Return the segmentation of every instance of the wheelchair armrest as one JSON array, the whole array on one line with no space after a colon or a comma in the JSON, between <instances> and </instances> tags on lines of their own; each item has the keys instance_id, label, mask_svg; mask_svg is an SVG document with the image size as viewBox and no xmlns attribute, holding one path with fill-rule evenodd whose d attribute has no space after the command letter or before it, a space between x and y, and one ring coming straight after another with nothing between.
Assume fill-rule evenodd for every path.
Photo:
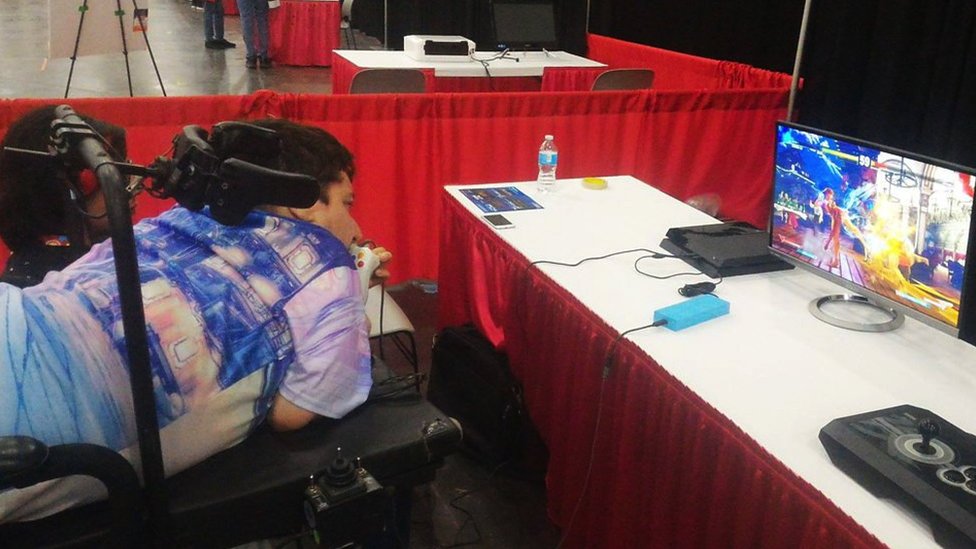
<instances>
[{"instance_id":1,"label":"wheelchair armrest","mask_svg":"<svg viewBox=\"0 0 976 549\"><path fill-rule=\"evenodd\" d=\"M28 475L42 466L48 458L49 452L48 447L40 441L29 437L19 436L0 437L0 488L15 486L14 480L23 475Z\"/></svg>"},{"instance_id":2,"label":"wheelchair armrest","mask_svg":"<svg viewBox=\"0 0 976 549\"><path fill-rule=\"evenodd\" d=\"M125 547L135 540L143 519L141 486L138 476L130 463L118 453L106 447L90 444L67 444L48 447L32 437L0 437L0 489L13 488L24 488L46 481L74 475L82 475L94 477L107 487L111 530L105 537L105 542L113 546ZM0 540L5 540L12 535L14 539L29 539L38 530L50 529L43 525L47 519L40 519L32 529L31 523L9 523L0 528Z\"/></svg>"}]
</instances>

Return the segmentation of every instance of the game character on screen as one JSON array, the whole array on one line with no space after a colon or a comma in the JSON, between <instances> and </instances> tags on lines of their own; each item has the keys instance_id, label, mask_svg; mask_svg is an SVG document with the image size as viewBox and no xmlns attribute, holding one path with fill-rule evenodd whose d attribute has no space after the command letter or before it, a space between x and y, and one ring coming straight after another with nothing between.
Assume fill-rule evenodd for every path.
<instances>
[{"instance_id":1,"label":"game character on screen","mask_svg":"<svg viewBox=\"0 0 976 549\"><path fill-rule=\"evenodd\" d=\"M366 400L371 384L371 358L360 276L347 249L363 237L352 214L354 165L351 153L327 131L282 120L253 122L279 133L283 153L272 161L234 156L272 169L309 175L319 181L320 199L309 208L266 206L248 214L241 224L229 227L216 222L205 208L197 213L178 206L134 226L165 470L169 476L241 441L264 420L277 430L299 429L318 416L340 418ZM126 363L119 297L110 242L102 242L72 264L27 290L0 283L0 436L26 435L50 445L85 442L108 446L132 460L137 441ZM23 490L0 492L0 520L20 520L48 514L98 497L97 482L71 477ZM381 264L374 274L374 283L386 277L391 253L376 247Z\"/></svg>"},{"instance_id":2,"label":"game character on screen","mask_svg":"<svg viewBox=\"0 0 976 549\"><path fill-rule=\"evenodd\" d=\"M864 241L860 231L855 227L848 216L847 211L836 203L834 190L828 187L822 192L822 197L815 202L814 207L819 209L829 218L829 231L823 245L823 249L829 251L829 257L828 264L830 268L839 267L841 230L843 226L856 239Z\"/></svg>"}]
</instances>

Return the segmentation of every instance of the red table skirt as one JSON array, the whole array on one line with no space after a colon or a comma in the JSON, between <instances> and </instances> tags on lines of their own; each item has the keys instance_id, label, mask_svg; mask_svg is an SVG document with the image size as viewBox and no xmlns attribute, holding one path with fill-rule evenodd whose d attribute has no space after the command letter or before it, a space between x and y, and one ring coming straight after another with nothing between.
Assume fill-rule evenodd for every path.
<instances>
[{"instance_id":1,"label":"red table skirt","mask_svg":"<svg viewBox=\"0 0 976 549\"><path fill-rule=\"evenodd\" d=\"M472 321L496 342L503 342L514 374L523 383L525 403L551 454L546 482L549 517L565 531L565 547L621 547L830 548L881 547L881 543L814 488L794 474L736 426L626 339L617 345L607 376L602 375L607 354L617 333L560 286L549 279L446 193L442 193L441 249L452 251L442 256L438 281L441 326Z\"/></svg>"},{"instance_id":2,"label":"red table skirt","mask_svg":"<svg viewBox=\"0 0 976 549\"><path fill-rule=\"evenodd\" d=\"M309 66L330 66L332 62L332 51L340 46L339 27L341 19L340 4L336 1L282 0L279 8L271 9L269 14L270 54L276 63L286 65Z\"/></svg>"}]
</instances>

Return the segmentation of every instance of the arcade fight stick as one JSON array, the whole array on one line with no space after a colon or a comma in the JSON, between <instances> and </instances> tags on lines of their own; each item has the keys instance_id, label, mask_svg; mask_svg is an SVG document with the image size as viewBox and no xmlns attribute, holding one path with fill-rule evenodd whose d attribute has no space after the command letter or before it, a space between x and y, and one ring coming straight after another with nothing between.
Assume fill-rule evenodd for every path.
<instances>
[{"instance_id":1,"label":"arcade fight stick","mask_svg":"<svg viewBox=\"0 0 976 549\"><path fill-rule=\"evenodd\" d=\"M903 405L833 420L821 429L819 438L834 464L877 497L890 498L902 502L928 520L937 542L945 547L976 547L976 438L927 410L908 405Z\"/></svg>"}]
</instances>

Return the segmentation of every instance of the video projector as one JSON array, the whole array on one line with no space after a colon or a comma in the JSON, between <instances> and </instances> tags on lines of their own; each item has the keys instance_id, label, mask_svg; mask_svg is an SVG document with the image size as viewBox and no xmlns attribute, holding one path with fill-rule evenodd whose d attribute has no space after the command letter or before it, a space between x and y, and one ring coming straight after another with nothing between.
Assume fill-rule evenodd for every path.
<instances>
[{"instance_id":1,"label":"video projector","mask_svg":"<svg viewBox=\"0 0 976 549\"><path fill-rule=\"evenodd\" d=\"M470 56L475 50L475 42L461 36L422 35L409 35L404 37L404 53L413 60L428 62L470 62Z\"/></svg>"}]
</instances>

